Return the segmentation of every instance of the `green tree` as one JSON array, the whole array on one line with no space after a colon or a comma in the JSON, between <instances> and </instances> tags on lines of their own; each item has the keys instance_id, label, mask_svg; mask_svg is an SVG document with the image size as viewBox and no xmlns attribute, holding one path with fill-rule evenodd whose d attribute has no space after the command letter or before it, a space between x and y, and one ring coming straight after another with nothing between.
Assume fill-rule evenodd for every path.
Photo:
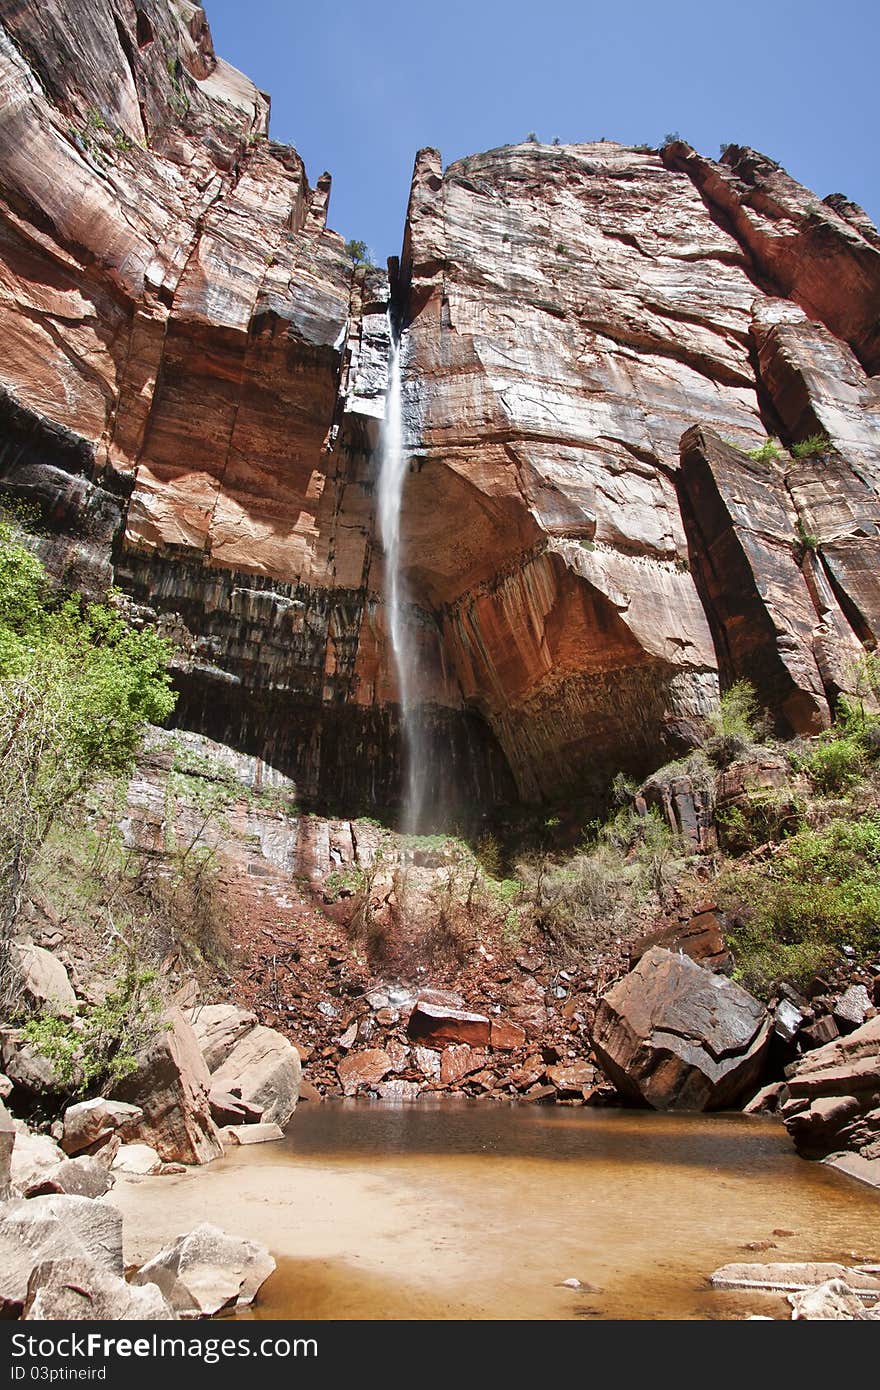
<instances>
[{"instance_id":1,"label":"green tree","mask_svg":"<svg viewBox=\"0 0 880 1390\"><path fill-rule=\"evenodd\" d=\"M345 250L354 267L364 266L371 267L373 262L369 247L365 241L357 239L352 239L346 242Z\"/></svg>"},{"instance_id":2,"label":"green tree","mask_svg":"<svg viewBox=\"0 0 880 1390\"><path fill-rule=\"evenodd\" d=\"M0 993L8 977L8 945L34 856L60 812L101 776L125 773L131 769L146 721L160 722L172 711L176 699L167 670L171 648L153 629L134 630L112 604L84 604L77 595L60 598L53 595L42 565L26 546L21 529L12 521L0 519Z\"/></svg>"}]
</instances>

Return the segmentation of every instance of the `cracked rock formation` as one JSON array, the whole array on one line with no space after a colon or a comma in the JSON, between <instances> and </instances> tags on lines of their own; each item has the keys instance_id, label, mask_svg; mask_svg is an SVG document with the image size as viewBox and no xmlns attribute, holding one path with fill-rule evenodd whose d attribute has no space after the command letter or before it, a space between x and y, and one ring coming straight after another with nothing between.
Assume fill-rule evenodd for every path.
<instances>
[{"instance_id":1,"label":"cracked rock formation","mask_svg":"<svg viewBox=\"0 0 880 1390\"><path fill-rule=\"evenodd\" d=\"M863 212L836 193L820 203L766 156L734 146L716 163L677 141L656 152L610 144L508 146L443 167L436 150L417 154L401 259L385 272L353 267L341 237L326 227L330 175L310 185L297 151L268 139L269 98L215 54L204 11L189 0L0 0L0 332L0 491L40 509L40 550L57 580L92 594L119 585L137 619L156 619L177 644L178 722L268 761L296 779L301 802L348 811L395 802L401 787L400 719L383 603L387 585L374 505L389 348L389 301L401 326L411 464L403 495L402 552L431 785L437 800L473 805L601 788L620 767L640 775L682 748L683 732L717 700L718 682L749 676L785 732L821 729L880 622L879 388L880 237ZM819 432L829 441L821 455L756 464L743 456L772 433L789 446Z\"/></svg>"}]
</instances>

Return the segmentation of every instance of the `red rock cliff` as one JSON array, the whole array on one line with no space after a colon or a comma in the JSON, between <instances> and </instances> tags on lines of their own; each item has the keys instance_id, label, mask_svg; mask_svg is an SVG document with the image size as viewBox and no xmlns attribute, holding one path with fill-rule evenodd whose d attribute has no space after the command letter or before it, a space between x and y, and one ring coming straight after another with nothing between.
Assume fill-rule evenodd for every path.
<instances>
[{"instance_id":1,"label":"red rock cliff","mask_svg":"<svg viewBox=\"0 0 880 1390\"><path fill-rule=\"evenodd\" d=\"M752 678L786 730L820 728L878 623L878 338L880 239L863 212L837 194L820 204L767 158L735 147L717 164L678 142L654 153L605 143L564 147L522 144L466 159L443 171L436 151L418 155L395 300L406 324L405 362L416 447L404 498L404 547L437 773L473 801L599 784L619 766L642 770L679 746L689 720L717 698L718 679ZM185 0L0 0L0 465L2 489L39 503L51 533L40 544L60 578L97 591L113 579L180 640L181 721L274 761L299 778L305 795L339 805L392 800L399 784L399 740L382 611L384 577L374 524L375 447L386 381L388 281L378 272L353 271L341 238L325 227L330 176L310 187L297 152L268 140L268 98L215 55L203 10ZM789 444L821 430L835 450L820 457L755 464L742 455L772 432Z\"/></svg>"}]
</instances>

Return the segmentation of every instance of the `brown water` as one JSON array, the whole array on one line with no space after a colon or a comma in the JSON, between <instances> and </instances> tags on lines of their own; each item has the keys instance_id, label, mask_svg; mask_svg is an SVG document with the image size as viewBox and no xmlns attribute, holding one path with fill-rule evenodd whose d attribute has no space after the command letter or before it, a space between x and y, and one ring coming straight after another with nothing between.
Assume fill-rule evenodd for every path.
<instances>
[{"instance_id":1,"label":"brown water","mask_svg":"<svg viewBox=\"0 0 880 1390\"><path fill-rule=\"evenodd\" d=\"M621 1110L585 1110L444 1103L396 1108L362 1103L305 1104L298 1109L285 1142L242 1149L199 1173L179 1179L150 1179L115 1190L136 1238L131 1257L139 1257L196 1220L209 1220L269 1244L280 1264L251 1315L261 1318L424 1319L731 1318L753 1310L787 1317L785 1302L772 1296L712 1291L705 1278L717 1266L730 1261L787 1259L876 1260L880 1254L880 1193L819 1165L800 1160L777 1122L737 1116L677 1116ZM773 1241L777 1248L753 1254L742 1247L754 1241ZM574 1292L559 1285L570 1276L591 1287Z\"/></svg>"}]
</instances>

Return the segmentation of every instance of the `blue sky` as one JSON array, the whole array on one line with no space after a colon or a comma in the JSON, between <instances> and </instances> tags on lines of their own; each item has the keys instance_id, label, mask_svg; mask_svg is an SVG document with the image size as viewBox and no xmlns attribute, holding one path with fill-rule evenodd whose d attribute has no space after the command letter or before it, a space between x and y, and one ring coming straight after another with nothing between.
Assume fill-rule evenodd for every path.
<instances>
[{"instance_id":1,"label":"blue sky","mask_svg":"<svg viewBox=\"0 0 880 1390\"><path fill-rule=\"evenodd\" d=\"M334 174L329 223L346 237L366 240L378 262L399 251L414 153L421 145L436 145L447 163L464 155L522 140L529 131L564 143L606 138L629 143L659 143L666 132L677 131L703 153L717 157L721 142L749 144L772 156L821 197L840 190L880 219L880 104L877 99L880 7L876 0L740 0L723 5L706 0L446 0L433 4L396 0L369 5L348 0L307 4L286 0L204 0L218 52L272 95L271 136L297 145L312 183L325 168Z\"/></svg>"}]
</instances>

